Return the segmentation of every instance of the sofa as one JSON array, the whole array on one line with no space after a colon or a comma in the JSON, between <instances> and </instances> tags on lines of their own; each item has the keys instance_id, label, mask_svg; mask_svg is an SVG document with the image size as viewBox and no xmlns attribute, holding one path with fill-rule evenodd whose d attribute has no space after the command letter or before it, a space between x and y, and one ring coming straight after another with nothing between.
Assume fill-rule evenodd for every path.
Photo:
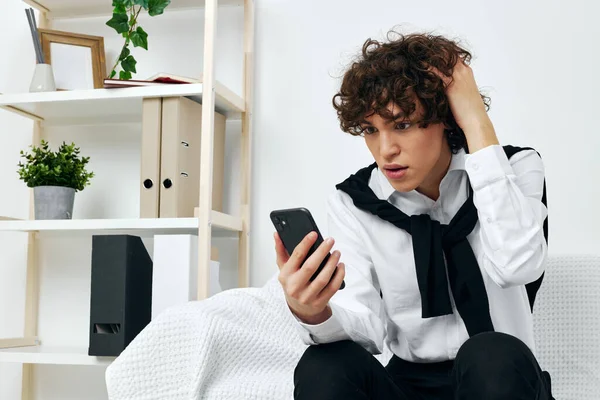
<instances>
[{"instance_id":1,"label":"sofa","mask_svg":"<svg viewBox=\"0 0 600 400\"><path fill-rule=\"evenodd\" d=\"M106 370L106 383L110 400L131 400L170 399L174 400L223 399L291 399L293 391L293 372L296 364L306 348L298 337L295 325L284 301L283 293L275 275L263 287L228 290L202 301L188 303L165 311L150 323ZM548 257L545 279L537 298L534 313L537 354L543 368L551 373L554 398L558 400L600 400L600 256L588 255L552 255ZM387 348L384 353L376 356L385 365L391 354Z\"/></svg>"}]
</instances>

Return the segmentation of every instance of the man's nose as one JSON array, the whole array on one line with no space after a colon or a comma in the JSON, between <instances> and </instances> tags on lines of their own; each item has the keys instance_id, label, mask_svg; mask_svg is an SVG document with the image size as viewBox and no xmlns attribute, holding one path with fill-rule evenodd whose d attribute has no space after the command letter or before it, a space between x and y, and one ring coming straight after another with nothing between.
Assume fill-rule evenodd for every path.
<instances>
[{"instance_id":1,"label":"man's nose","mask_svg":"<svg viewBox=\"0 0 600 400\"><path fill-rule=\"evenodd\" d=\"M392 159L397 156L400 152L400 147L396 140L392 132L387 131L380 131L379 140L380 138L380 151L381 155L386 159Z\"/></svg>"}]
</instances>

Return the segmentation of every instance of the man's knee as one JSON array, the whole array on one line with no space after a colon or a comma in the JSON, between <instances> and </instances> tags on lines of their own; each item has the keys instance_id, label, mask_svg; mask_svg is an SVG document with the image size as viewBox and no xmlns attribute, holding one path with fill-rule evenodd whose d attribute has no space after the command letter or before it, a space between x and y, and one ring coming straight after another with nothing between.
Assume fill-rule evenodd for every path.
<instances>
[{"instance_id":1,"label":"man's knee","mask_svg":"<svg viewBox=\"0 0 600 400\"><path fill-rule=\"evenodd\" d=\"M475 364L484 368L505 368L516 361L529 363L535 361L530 350L524 342L514 336L503 333L493 332L489 332L474 336L465 342L459 351L456 357L456 363L462 363Z\"/></svg>"},{"instance_id":2,"label":"man's knee","mask_svg":"<svg viewBox=\"0 0 600 400\"><path fill-rule=\"evenodd\" d=\"M369 362L370 353L360 345L352 341L339 341L326 344L322 344L310 346L304 353L295 369L294 378L297 383L300 380L317 381L333 379L337 377L344 377L359 371L361 367L367 366Z\"/></svg>"},{"instance_id":3,"label":"man's knee","mask_svg":"<svg viewBox=\"0 0 600 400\"><path fill-rule=\"evenodd\" d=\"M475 398L470 396L474 395L491 400L506 400L515 398L515 393L528 392L535 392L539 384L539 368L533 355L525 343L513 336L501 333L484 333L475 336L468 340L461 348L455 360L455 377L458 398ZM472 395L461 397L461 393L468 393Z\"/></svg>"}]
</instances>

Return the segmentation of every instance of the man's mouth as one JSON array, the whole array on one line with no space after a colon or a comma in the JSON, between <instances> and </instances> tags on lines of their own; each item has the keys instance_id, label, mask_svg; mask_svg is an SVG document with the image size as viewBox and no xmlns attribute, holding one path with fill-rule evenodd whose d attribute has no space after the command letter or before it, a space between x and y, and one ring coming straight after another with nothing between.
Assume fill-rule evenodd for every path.
<instances>
[{"instance_id":1,"label":"man's mouth","mask_svg":"<svg viewBox=\"0 0 600 400\"><path fill-rule=\"evenodd\" d=\"M384 169L385 175L390 179L399 179L403 177L406 173L408 167L396 165L393 165L389 166L385 166Z\"/></svg>"}]
</instances>

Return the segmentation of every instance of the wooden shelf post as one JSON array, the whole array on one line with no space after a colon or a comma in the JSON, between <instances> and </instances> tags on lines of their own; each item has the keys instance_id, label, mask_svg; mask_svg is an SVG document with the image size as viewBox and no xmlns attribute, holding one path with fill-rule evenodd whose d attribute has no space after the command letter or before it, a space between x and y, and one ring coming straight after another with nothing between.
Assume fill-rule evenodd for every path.
<instances>
[{"instance_id":1,"label":"wooden shelf post","mask_svg":"<svg viewBox=\"0 0 600 400\"><path fill-rule=\"evenodd\" d=\"M253 0L244 0L244 69L243 73L245 110L242 116L241 157L241 204L242 230L239 234L239 242L238 255L239 259L238 272L238 283L239 287L249 287L250 253L250 217L251 179L252 127L253 93L254 63L254 7Z\"/></svg>"},{"instance_id":2,"label":"wooden shelf post","mask_svg":"<svg viewBox=\"0 0 600 400\"><path fill-rule=\"evenodd\" d=\"M28 232L27 260L26 281L25 320L24 333L26 337L37 337L38 325L39 297L39 271L38 248L37 232ZM23 364L22 369L22 400L33 400L33 390L34 368L34 364ZM32 141L33 145L39 145L40 139L44 136L40 122L34 122ZM30 189L30 196L29 219L35 219L34 206L33 189Z\"/></svg>"},{"instance_id":3,"label":"wooden shelf post","mask_svg":"<svg viewBox=\"0 0 600 400\"><path fill-rule=\"evenodd\" d=\"M37 337L38 331L39 291L39 272L38 245L37 232L28 233L27 259L25 305L25 321L24 332L26 337ZM33 391L34 385L34 364L23 364L22 369L22 391L21 400L33 400L34 395ZM32 140L32 144L38 146L43 136L43 130L41 120L34 120L33 125ZM38 19L38 28L43 29L50 29L51 27L47 14L48 9L40 9ZM30 189L29 219L35 219L33 189Z\"/></svg>"},{"instance_id":4,"label":"wooden shelf post","mask_svg":"<svg viewBox=\"0 0 600 400\"><path fill-rule=\"evenodd\" d=\"M217 24L218 0L205 0L205 23L203 80L204 90L202 104L203 109L202 116L200 155L200 166L199 205L198 216L199 220L198 239L198 301L209 297L210 267L212 240L211 223L212 201L213 161L214 127L215 97L215 84L214 63L215 47Z\"/></svg>"}]
</instances>

